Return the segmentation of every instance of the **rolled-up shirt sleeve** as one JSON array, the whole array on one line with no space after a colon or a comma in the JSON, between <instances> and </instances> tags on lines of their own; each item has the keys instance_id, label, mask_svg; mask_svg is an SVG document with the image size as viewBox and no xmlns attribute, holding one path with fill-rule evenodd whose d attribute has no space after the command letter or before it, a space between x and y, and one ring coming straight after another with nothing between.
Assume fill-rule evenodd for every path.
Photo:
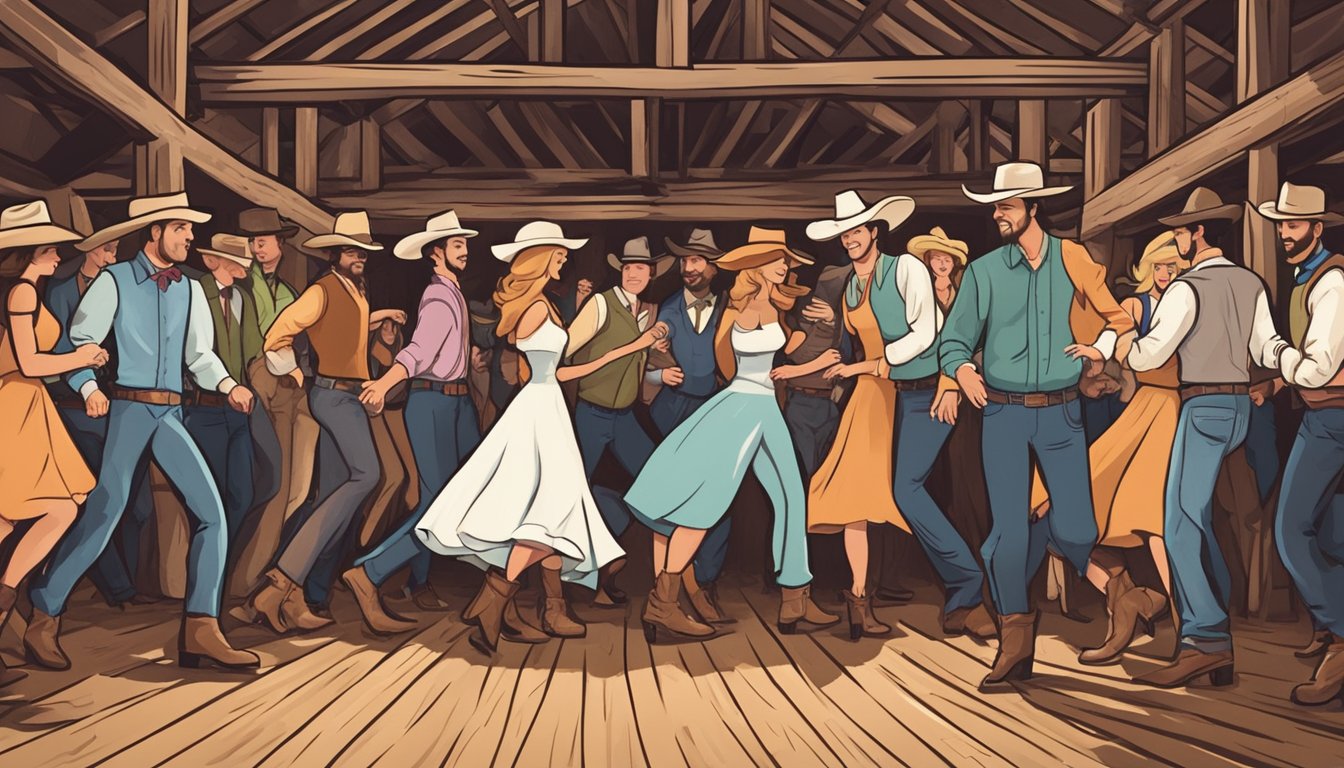
<instances>
[{"instance_id":1,"label":"rolled-up shirt sleeve","mask_svg":"<svg viewBox=\"0 0 1344 768\"><path fill-rule=\"evenodd\" d=\"M1344 270L1333 269L1318 280L1307 299L1307 308L1310 319L1300 349L1288 347L1280 353L1279 367L1285 381L1303 388L1317 388L1325 386L1337 374L1344 359Z\"/></svg>"}]
</instances>

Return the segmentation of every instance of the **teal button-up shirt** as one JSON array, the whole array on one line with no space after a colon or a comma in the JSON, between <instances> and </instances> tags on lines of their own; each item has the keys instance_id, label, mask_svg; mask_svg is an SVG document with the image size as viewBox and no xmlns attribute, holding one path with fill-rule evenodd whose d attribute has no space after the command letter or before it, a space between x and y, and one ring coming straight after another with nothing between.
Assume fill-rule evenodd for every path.
<instances>
[{"instance_id":1,"label":"teal button-up shirt","mask_svg":"<svg viewBox=\"0 0 1344 768\"><path fill-rule=\"evenodd\" d=\"M938 352L943 373L954 378L959 367L970 361L973 353L983 338L984 358L983 375L989 388L1010 393L1049 392L1077 385L1082 369L1082 361L1069 358L1063 350L1076 341L1068 319L1075 289L1065 268L1060 239L1046 233L1043 258L1037 270L1031 268L1020 245L1007 244L970 263L942 334Z\"/></svg>"}]
</instances>

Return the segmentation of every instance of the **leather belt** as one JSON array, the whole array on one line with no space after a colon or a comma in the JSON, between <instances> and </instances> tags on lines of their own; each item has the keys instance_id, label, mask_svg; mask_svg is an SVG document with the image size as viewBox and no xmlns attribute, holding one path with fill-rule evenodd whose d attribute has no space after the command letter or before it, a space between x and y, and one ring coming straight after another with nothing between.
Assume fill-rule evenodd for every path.
<instances>
[{"instance_id":1,"label":"leather belt","mask_svg":"<svg viewBox=\"0 0 1344 768\"><path fill-rule=\"evenodd\" d=\"M893 382L898 392L905 391L922 391L937 388L939 381L939 374L934 374L929 376L918 379L904 380L894 380Z\"/></svg>"},{"instance_id":2,"label":"leather belt","mask_svg":"<svg viewBox=\"0 0 1344 768\"><path fill-rule=\"evenodd\" d=\"M180 393L165 390L131 389L113 386L108 388L108 396L112 399L123 400L145 404L167 406L181 406L183 399Z\"/></svg>"},{"instance_id":3,"label":"leather belt","mask_svg":"<svg viewBox=\"0 0 1344 768\"><path fill-rule=\"evenodd\" d=\"M321 388L342 391L350 393L359 394L362 390L363 381L356 379L340 379L328 377L320 375L316 375L313 379L314 385Z\"/></svg>"},{"instance_id":4,"label":"leather belt","mask_svg":"<svg viewBox=\"0 0 1344 768\"><path fill-rule=\"evenodd\" d=\"M411 391L432 391L452 396L469 396L469 388L465 381L461 380L449 382L443 382L420 379L411 379L410 384Z\"/></svg>"},{"instance_id":5,"label":"leather belt","mask_svg":"<svg viewBox=\"0 0 1344 768\"><path fill-rule=\"evenodd\" d=\"M788 385L786 388L790 392L794 392L816 397L828 399L832 396L833 389L829 388L814 388Z\"/></svg>"},{"instance_id":6,"label":"leather belt","mask_svg":"<svg viewBox=\"0 0 1344 768\"><path fill-rule=\"evenodd\" d=\"M1249 396L1250 388L1249 384L1207 384L1205 385L1181 385L1180 390L1181 401L1185 401L1194 397L1205 395L1232 395Z\"/></svg>"},{"instance_id":7,"label":"leather belt","mask_svg":"<svg viewBox=\"0 0 1344 768\"><path fill-rule=\"evenodd\" d=\"M85 410L85 404L82 399L77 395L63 394L65 395L50 395L53 402L58 408L79 410L81 411Z\"/></svg>"},{"instance_id":8,"label":"leather belt","mask_svg":"<svg viewBox=\"0 0 1344 768\"><path fill-rule=\"evenodd\" d=\"M986 398L988 402L999 404L1009 404L1020 405L1030 408L1039 408L1060 405L1076 400L1079 396L1079 391L1075 386L1051 392L1007 393L986 388Z\"/></svg>"},{"instance_id":9,"label":"leather belt","mask_svg":"<svg viewBox=\"0 0 1344 768\"><path fill-rule=\"evenodd\" d=\"M217 392L195 390L186 400L187 404L194 407L219 408L225 408L230 407L227 396Z\"/></svg>"}]
</instances>

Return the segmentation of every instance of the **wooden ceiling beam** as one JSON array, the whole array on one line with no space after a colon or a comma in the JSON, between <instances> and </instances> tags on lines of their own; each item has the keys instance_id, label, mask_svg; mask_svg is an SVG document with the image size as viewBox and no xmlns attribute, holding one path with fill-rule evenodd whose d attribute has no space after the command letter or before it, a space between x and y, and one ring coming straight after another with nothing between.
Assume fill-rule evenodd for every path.
<instances>
[{"instance_id":1,"label":"wooden ceiling beam","mask_svg":"<svg viewBox=\"0 0 1344 768\"><path fill-rule=\"evenodd\" d=\"M475 0L448 0L415 21L393 30L387 30L388 34L354 57L357 61L369 61L381 58L425 31L443 21ZM460 25L454 25L448 34L463 37L486 23L491 16L490 11L480 13L471 23ZM424 58L414 54L409 59Z\"/></svg>"},{"instance_id":2,"label":"wooden ceiling beam","mask_svg":"<svg viewBox=\"0 0 1344 768\"><path fill-rule=\"evenodd\" d=\"M226 27L232 24L253 9L261 4L264 0L233 0L215 11L204 19L190 25L189 42L193 46L201 43Z\"/></svg>"},{"instance_id":3,"label":"wooden ceiling beam","mask_svg":"<svg viewBox=\"0 0 1344 768\"><path fill-rule=\"evenodd\" d=\"M812 123L825 104L824 99L809 99L799 104L794 114L789 118L778 123L768 136L760 144L747 161L748 167L761 167L774 168L803 133Z\"/></svg>"},{"instance_id":4,"label":"wooden ceiling beam","mask_svg":"<svg viewBox=\"0 0 1344 768\"><path fill-rule=\"evenodd\" d=\"M307 61L322 61L333 57L342 49L369 34L381 32L387 22L395 15L411 6L416 0L385 0L385 4L372 14L353 25L320 47L308 56L303 59Z\"/></svg>"},{"instance_id":5,"label":"wooden ceiling beam","mask_svg":"<svg viewBox=\"0 0 1344 768\"><path fill-rule=\"evenodd\" d=\"M260 61L289 45L353 5L357 0L340 0L330 6L324 7L298 22L292 27L271 40L264 46L246 57L247 61Z\"/></svg>"},{"instance_id":6,"label":"wooden ceiling beam","mask_svg":"<svg viewBox=\"0 0 1344 768\"><path fill-rule=\"evenodd\" d=\"M100 48L135 29L146 20L148 14L143 10L136 10L107 26L95 34L93 38L93 48Z\"/></svg>"},{"instance_id":7,"label":"wooden ceiling beam","mask_svg":"<svg viewBox=\"0 0 1344 768\"><path fill-rule=\"evenodd\" d=\"M432 100L426 104L427 111L476 157L484 166L510 167L514 162L504 146L499 145L494 129L485 110L476 102L464 101L451 103Z\"/></svg>"}]
</instances>

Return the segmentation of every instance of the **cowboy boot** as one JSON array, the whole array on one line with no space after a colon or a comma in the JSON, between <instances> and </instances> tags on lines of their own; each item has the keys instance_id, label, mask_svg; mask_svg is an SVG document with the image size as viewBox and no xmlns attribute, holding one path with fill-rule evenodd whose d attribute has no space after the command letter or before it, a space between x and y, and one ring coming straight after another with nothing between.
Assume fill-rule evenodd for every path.
<instances>
[{"instance_id":1,"label":"cowboy boot","mask_svg":"<svg viewBox=\"0 0 1344 768\"><path fill-rule=\"evenodd\" d=\"M1175 661L1171 664L1135 678L1135 682L1162 688L1172 688L1184 686L1200 676L1208 675L1208 682L1216 687L1230 685L1234 678L1234 664L1232 651L1205 652L1192 648L1182 648Z\"/></svg>"},{"instance_id":2,"label":"cowboy boot","mask_svg":"<svg viewBox=\"0 0 1344 768\"><path fill-rule=\"evenodd\" d=\"M1121 566L1107 568L1108 578L1105 591L1105 601L1108 623L1106 639L1100 647L1108 645L1116 632L1116 625L1114 621L1117 605L1121 598L1135 587L1128 571Z\"/></svg>"},{"instance_id":3,"label":"cowboy boot","mask_svg":"<svg viewBox=\"0 0 1344 768\"><path fill-rule=\"evenodd\" d=\"M395 619L386 612L379 596L377 588L372 582L362 566L355 566L342 574L341 579L354 597L366 625L374 634L385 635L413 630L418 626L416 622Z\"/></svg>"},{"instance_id":4,"label":"cowboy boot","mask_svg":"<svg viewBox=\"0 0 1344 768\"><path fill-rule=\"evenodd\" d=\"M943 622L943 633L950 636L966 634L980 640L988 640L997 637L997 630L993 618L983 603L971 607L965 607L953 610L945 615Z\"/></svg>"},{"instance_id":5,"label":"cowboy boot","mask_svg":"<svg viewBox=\"0 0 1344 768\"><path fill-rule=\"evenodd\" d=\"M501 633L510 640L529 643L539 643L549 640L550 636L526 620L521 614L516 605L516 598L509 601L504 610L501 622ZM478 617L486 602L486 591L481 589L463 612L462 619L464 623L475 626L480 626ZM502 577L505 573L498 569L492 569Z\"/></svg>"},{"instance_id":6,"label":"cowboy boot","mask_svg":"<svg viewBox=\"0 0 1344 768\"><path fill-rule=\"evenodd\" d=\"M599 568L598 585L593 602L596 606L608 608L626 604L629 596L615 584L615 577L626 567L627 559L622 557Z\"/></svg>"},{"instance_id":7,"label":"cowboy boot","mask_svg":"<svg viewBox=\"0 0 1344 768\"><path fill-rule=\"evenodd\" d=\"M844 590L844 595L847 611L850 639L856 641L863 636L884 636L890 633L892 628L876 619L873 612L872 595L857 596L848 590Z\"/></svg>"},{"instance_id":8,"label":"cowboy boot","mask_svg":"<svg viewBox=\"0 0 1344 768\"><path fill-rule=\"evenodd\" d=\"M440 597L430 584L426 583L413 591L409 591L409 597L412 603L420 610L430 612L437 612L446 610L451 606Z\"/></svg>"},{"instance_id":9,"label":"cowboy boot","mask_svg":"<svg viewBox=\"0 0 1344 768\"><path fill-rule=\"evenodd\" d=\"M17 594L15 589L8 586L0 585L0 633L2 633L9 617L17 600ZM19 670L8 669L4 662L0 659L0 689L26 678L28 673Z\"/></svg>"},{"instance_id":10,"label":"cowboy boot","mask_svg":"<svg viewBox=\"0 0 1344 768\"><path fill-rule=\"evenodd\" d=\"M507 605L515 596L519 588L519 583L507 579L502 571L493 569L487 572L485 580L477 597L473 602L477 604L477 611L474 617L478 630L469 636L469 643L479 651L488 656L493 655L497 647L504 613Z\"/></svg>"},{"instance_id":11,"label":"cowboy boot","mask_svg":"<svg viewBox=\"0 0 1344 768\"><path fill-rule=\"evenodd\" d=\"M690 564L683 573L682 580L682 587L692 607L703 623L716 625L736 623L736 619L726 616L717 603L714 593L714 585L703 587L699 584L695 576L694 565Z\"/></svg>"},{"instance_id":12,"label":"cowboy boot","mask_svg":"<svg viewBox=\"0 0 1344 768\"><path fill-rule=\"evenodd\" d=\"M838 623L841 617L824 612L810 597L810 584L799 587L781 587L781 604L778 623L781 634L794 634L800 621L818 627L825 627Z\"/></svg>"},{"instance_id":13,"label":"cowboy boot","mask_svg":"<svg viewBox=\"0 0 1344 768\"><path fill-rule=\"evenodd\" d=\"M586 635L585 625L573 619L570 614L563 590L563 586L559 570L541 567L544 598L539 610L542 631L553 637L570 638L582 637Z\"/></svg>"},{"instance_id":14,"label":"cowboy boot","mask_svg":"<svg viewBox=\"0 0 1344 768\"><path fill-rule=\"evenodd\" d=\"M706 637L714 634L714 628L691 617L682 610L679 599L682 586L683 573L664 571L656 577L654 588L650 593L642 617L642 624L646 639L650 643L656 642L658 628L684 636L697 637Z\"/></svg>"},{"instance_id":15,"label":"cowboy boot","mask_svg":"<svg viewBox=\"0 0 1344 768\"><path fill-rule=\"evenodd\" d=\"M1015 680L1025 680L1031 677L1034 658L1034 647L1038 612L1001 615L999 648L990 672L979 685L979 691L987 693L1010 689L1008 682Z\"/></svg>"},{"instance_id":16,"label":"cowboy boot","mask_svg":"<svg viewBox=\"0 0 1344 768\"><path fill-rule=\"evenodd\" d=\"M235 649L230 645L220 629L217 618L212 616L198 616L186 615L183 620L178 646L180 667L196 669L211 665L229 670L253 669L260 666L260 657L253 652Z\"/></svg>"},{"instance_id":17,"label":"cowboy boot","mask_svg":"<svg viewBox=\"0 0 1344 768\"><path fill-rule=\"evenodd\" d=\"M1153 632L1153 618L1166 609L1167 598L1157 591L1142 587L1136 587L1125 592L1117 601L1111 617L1111 633L1101 647L1083 651L1079 657L1079 663L1096 666L1110 664L1117 660L1133 641L1136 631L1140 629L1151 636Z\"/></svg>"},{"instance_id":18,"label":"cowboy boot","mask_svg":"<svg viewBox=\"0 0 1344 768\"><path fill-rule=\"evenodd\" d=\"M68 670L71 666L70 660L61 647L59 641L60 617L53 617L34 608L23 639L26 655L30 663L52 670Z\"/></svg>"},{"instance_id":19,"label":"cowboy boot","mask_svg":"<svg viewBox=\"0 0 1344 768\"><path fill-rule=\"evenodd\" d=\"M257 623L264 624L277 634L284 634L293 628L286 621L283 615L282 606L295 588L294 582L278 568L273 568L265 574L263 585L255 592L250 601L230 614L249 623Z\"/></svg>"},{"instance_id":20,"label":"cowboy boot","mask_svg":"<svg viewBox=\"0 0 1344 768\"><path fill-rule=\"evenodd\" d=\"M1335 641L1330 645L1310 682L1296 686L1291 693L1291 700L1299 705L1314 706L1326 704L1338 697L1344 688L1344 642Z\"/></svg>"},{"instance_id":21,"label":"cowboy boot","mask_svg":"<svg viewBox=\"0 0 1344 768\"><path fill-rule=\"evenodd\" d=\"M1294 652L1294 655L1298 658L1312 658L1324 654L1334 641L1333 634L1327 630L1318 630L1313 633L1311 640L1306 646Z\"/></svg>"}]
</instances>

